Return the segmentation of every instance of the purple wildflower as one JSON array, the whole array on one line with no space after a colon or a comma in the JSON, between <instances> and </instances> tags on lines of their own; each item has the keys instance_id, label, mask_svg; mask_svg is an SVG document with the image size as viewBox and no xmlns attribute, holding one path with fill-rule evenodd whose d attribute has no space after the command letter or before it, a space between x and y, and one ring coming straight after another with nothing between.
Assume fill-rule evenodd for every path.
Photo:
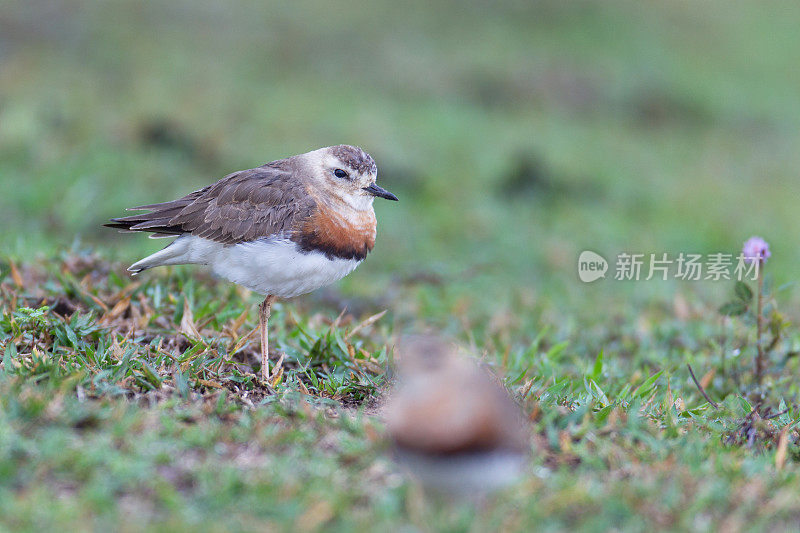
<instances>
[{"instance_id":1,"label":"purple wildflower","mask_svg":"<svg viewBox=\"0 0 800 533\"><path fill-rule=\"evenodd\" d=\"M761 237L754 236L746 241L743 246L742 253L746 262L751 263L757 260L763 263L772 255L769 249L769 244Z\"/></svg>"}]
</instances>

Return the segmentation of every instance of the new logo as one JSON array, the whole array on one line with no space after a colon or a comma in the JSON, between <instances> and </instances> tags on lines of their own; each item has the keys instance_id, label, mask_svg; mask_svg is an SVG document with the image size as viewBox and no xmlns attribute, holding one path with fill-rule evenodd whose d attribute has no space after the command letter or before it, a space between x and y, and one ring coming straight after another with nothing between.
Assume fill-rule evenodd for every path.
<instances>
[{"instance_id":1,"label":"new logo","mask_svg":"<svg viewBox=\"0 0 800 533\"><path fill-rule=\"evenodd\" d=\"M608 268L608 262L600 255L592 251L586 250L581 253L578 259L578 274L581 281L587 283L595 281L600 278L604 278Z\"/></svg>"}]
</instances>

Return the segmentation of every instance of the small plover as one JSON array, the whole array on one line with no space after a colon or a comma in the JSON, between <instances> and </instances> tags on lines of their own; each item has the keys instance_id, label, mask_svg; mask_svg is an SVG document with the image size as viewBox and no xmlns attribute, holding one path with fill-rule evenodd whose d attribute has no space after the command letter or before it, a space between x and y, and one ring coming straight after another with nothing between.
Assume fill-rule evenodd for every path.
<instances>
[{"instance_id":1,"label":"small plover","mask_svg":"<svg viewBox=\"0 0 800 533\"><path fill-rule=\"evenodd\" d=\"M276 297L289 298L310 292L339 280L354 270L373 248L376 235L376 219L372 204L375 197L397 201L396 196L376 184L377 167L371 156L358 147L337 145L271 162L256 168L232 173L219 181L176 200L130 208L149 212L113 219L106 226L123 230L149 232L154 237L178 237L165 248L131 265L128 270L135 274L156 266L186 264L208 265L216 275L266 296L259 309L263 379L269 382L268 338L267 327L271 306Z\"/></svg>"},{"instance_id":2,"label":"small plover","mask_svg":"<svg viewBox=\"0 0 800 533\"><path fill-rule=\"evenodd\" d=\"M400 465L426 486L457 495L480 497L519 479L527 463L530 441L528 425L516 403L511 399L499 381L468 358L459 354L454 346L436 337L426 336L401 342L394 353L398 362L397 383L383 408L389 438L393 444L394 455Z\"/></svg>"}]
</instances>

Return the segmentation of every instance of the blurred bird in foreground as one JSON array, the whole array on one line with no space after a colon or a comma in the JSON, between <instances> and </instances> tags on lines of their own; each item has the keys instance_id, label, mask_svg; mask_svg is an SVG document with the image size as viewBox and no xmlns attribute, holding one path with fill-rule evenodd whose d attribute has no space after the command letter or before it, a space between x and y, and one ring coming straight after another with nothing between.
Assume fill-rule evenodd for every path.
<instances>
[{"instance_id":1,"label":"blurred bird in foreground","mask_svg":"<svg viewBox=\"0 0 800 533\"><path fill-rule=\"evenodd\" d=\"M425 485L452 493L480 495L511 483L519 477L526 462L530 444L526 423L519 408L496 379L470 360L457 354L455 347L435 337L421 337L402 343L397 350L398 368L397 385L384 407L388 434L393 443L398 461Z\"/></svg>"},{"instance_id":2,"label":"blurred bird in foreground","mask_svg":"<svg viewBox=\"0 0 800 533\"><path fill-rule=\"evenodd\" d=\"M358 147L337 145L271 162L256 168L236 172L215 183L176 200L130 208L147 213L112 219L106 226L123 230L149 232L154 237L178 237L165 248L131 265L128 270L135 274L156 266L186 264L209 265L214 274L266 296L259 311L263 379L269 382L268 341L267 324L275 297L288 298L307 293L339 280L354 270L373 248L376 235L376 219L372 204L375 197L397 201L397 197L376 184L377 167L371 156Z\"/></svg>"}]
</instances>

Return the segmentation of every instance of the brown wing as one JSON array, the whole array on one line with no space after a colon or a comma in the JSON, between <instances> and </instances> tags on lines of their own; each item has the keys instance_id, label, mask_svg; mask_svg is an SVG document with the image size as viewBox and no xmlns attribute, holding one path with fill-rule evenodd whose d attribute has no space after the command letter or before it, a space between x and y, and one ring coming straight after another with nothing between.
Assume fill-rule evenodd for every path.
<instances>
[{"instance_id":1,"label":"brown wing","mask_svg":"<svg viewBox=\"0 0 800 533\"><path fill-rule=\"evenodd\" d=\"M288 165L272 163L264 166L231 174L218 182L174 201L137 207L132 209L152 211L148 213L113 219L106 226L133 231L143 231L161 235L180 235L188 233L226 244L234 244L291 232L313 213L315 204L297 177L292 174Z\"/></svg>"}]
</instances>

